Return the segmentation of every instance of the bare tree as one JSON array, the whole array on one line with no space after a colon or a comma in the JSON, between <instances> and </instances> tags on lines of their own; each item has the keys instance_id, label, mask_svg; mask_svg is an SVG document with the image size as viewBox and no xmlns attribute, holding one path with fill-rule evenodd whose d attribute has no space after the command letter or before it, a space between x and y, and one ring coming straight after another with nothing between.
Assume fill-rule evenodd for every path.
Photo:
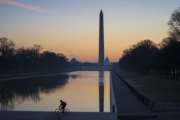
<instances>
[{"instance_id":1,"label":"bare tree","mask_svg":"<svg viewBox=\"0 0 180 120\"><path fill-rule=\"evenodd\" d=\"M170 35L176 37L180 42L180 7L173 12L169 21L168 24L170 27Z\"/></svg>"},{"instance_id":2,"label":"bare tree","mask_svg":"<svg viewBox=\"0 0 180 120\"><path fill-rule=\"evenodd\" d=\"M4 37L0 38L0 56L4 56L3 57L11 55L14 53L14 47L15 47L14 43L10 40L7 38Z\"/></svg>"}]
</instances>

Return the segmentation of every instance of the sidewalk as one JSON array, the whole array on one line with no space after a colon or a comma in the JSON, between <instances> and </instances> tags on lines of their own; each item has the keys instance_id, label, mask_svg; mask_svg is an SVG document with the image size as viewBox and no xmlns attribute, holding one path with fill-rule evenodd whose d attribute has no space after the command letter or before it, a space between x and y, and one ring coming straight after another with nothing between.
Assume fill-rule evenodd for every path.
<instances>
[{"instance_id":1,"label":"sidewalk","mask_svg":"<svg viewBox=\"0 0 180 120\"><path fill-rule=\"evenodd\" d=\"M103 113L95 112L73 112L65 113L58 119L58 117L56 113L54 112L32 112L14 111L10 112L11 111L7 112L0 112L0 119L4 120L115 120L115 115L112 113L107 113L101 112Z\"/></svg>"},{"instance_id":2,"label":"sidewalk","mask_svg":"<svg viewBox=\"0 0 180 120\"><path fill-rule=\"evenodd\" d=\"M136 96L128 87L118 76L116 72L115 74L115 71L112 71L111 74L111 78L113 86L115 98L117 110L118 113L125 114L123 113L128 114L151 114L151 111L139 100Z\"/></svg>"}]
</instances>

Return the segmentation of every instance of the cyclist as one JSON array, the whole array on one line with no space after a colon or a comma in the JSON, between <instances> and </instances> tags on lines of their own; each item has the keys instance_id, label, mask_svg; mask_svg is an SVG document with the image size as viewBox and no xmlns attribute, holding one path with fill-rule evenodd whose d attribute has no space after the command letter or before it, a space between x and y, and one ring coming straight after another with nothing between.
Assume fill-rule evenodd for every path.
<instances>
[{"instance_id":1,"label":"cyclist","mask_svg":"<svg viewBox=\"0 0 180 120\"><path fill-rule=\"evenodd\" d=\"M60 101L60 107L59 105L60 111L61 109L63 114L65 112L65 108L67 104L65 101L61 100Z\"/></svg>"}]
</instances>

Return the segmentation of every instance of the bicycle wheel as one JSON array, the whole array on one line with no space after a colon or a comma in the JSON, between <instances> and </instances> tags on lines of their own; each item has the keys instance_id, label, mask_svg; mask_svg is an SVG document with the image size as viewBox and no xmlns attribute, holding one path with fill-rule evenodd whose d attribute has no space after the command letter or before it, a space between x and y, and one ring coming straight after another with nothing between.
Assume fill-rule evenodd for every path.
<instances>
[{"instance_id":1,"label":"bicycle wheel","mask_svg":"<svg viewBox=\"0 0 180 120\"><path fill-rule=\"evenodd\" d=\"M60 112L58 108L56 108L54 112L57 112L55 113Z\"/></svg>"},{"instance_id":2,"label":"bicycle wheel","mask_svg":"<svg viewBox=\"0 0 180 120\"><path fill-rule=\"evenodd\" d=\"M59 108L55 109L55 113L57 120L61 120L61 113L59 109L57 109Z\"/></svg>"},{"instance_id":3,"label":"bicycle wheel","mask_svg":"<svg viewBox=\"0 0 180 120\"><path fill-rule=\"evenodd\" d=\"M66 107L65 112L70 112L70 110L71 109L67 108Z\"/></svg>"}]
</instances>

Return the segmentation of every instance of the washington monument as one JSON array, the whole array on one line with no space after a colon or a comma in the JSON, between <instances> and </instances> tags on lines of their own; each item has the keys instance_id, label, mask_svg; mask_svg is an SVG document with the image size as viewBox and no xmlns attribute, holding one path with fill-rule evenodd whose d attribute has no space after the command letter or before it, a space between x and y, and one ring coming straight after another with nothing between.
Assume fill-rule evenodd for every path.
<instances>
[{"instance_id":1,"label":"washington monument","mask_svg":"<svg viewBox=\"0 0 180 120\"><path fill-rule=\"evenodd\" d=\"M103 13L101 9L99 17L99 64L100 68L103 68L104 64L104 28L103 17ZM103 112L104 110L104 71L99 71L99 112Z\"/></svg>"},{"instance_id":2,"label":"washington monument","mask_svg":"<svg viewBox=\"0 0 180 120\"><path fill-rule=\"evenodd\" d=\"M99 17L99 65L102 66L104 65L104 24L103 21L104 23L103 18L103 13L101 9Z\"/></svg>"}]
</instances>

